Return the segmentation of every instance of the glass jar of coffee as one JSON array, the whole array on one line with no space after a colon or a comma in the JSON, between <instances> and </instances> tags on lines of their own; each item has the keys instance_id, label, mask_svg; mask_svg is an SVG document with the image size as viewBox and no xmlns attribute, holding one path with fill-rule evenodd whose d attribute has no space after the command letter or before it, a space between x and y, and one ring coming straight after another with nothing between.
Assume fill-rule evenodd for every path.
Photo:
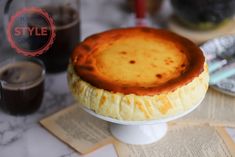
<instances>
[{"instance_id":1,"label":"glass jar of coffee","mask_svg":"<svg viewBox=\"0 0 235 157\"><path fill-rule=\"evenodd\" d=\"M23 1L15 0L8 0L5 6L4 13L4 18L5 28L6 28L11 16L16 14L20 10L23 8L27 8L34 7L40 8L47 12L52 18L54 22L55 26L55 33L56 35L53 43L47 51L42 54L38 56L44 63L46 67L46 71L52 73L66 71L69 60L70 55L76 45L80 40L80 17L79 13L80 5L79 0L27 0ZM42 38L40 42L35 38L30 38L25 45L29 47L29 49L33 49L39 47L39 44L44 42ZM26 25L31 26L32 21L35 21L35 23L41 23L38 19L33 20L31 18Z\"/></svg>"}]
</instances>

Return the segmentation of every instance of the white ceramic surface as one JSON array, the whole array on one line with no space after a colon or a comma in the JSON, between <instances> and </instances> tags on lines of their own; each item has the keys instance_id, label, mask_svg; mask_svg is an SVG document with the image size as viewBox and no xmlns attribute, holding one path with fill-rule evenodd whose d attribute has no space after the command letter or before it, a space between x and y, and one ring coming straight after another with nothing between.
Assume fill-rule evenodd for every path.
<instances>
[{"instance_id":1,"label":"white ceramic surface","mask_svg":"<svg viewBox=\"0 0 235 157\"><path fill-rule=\"evenodd\" d=\"M163 137L164 137L167 132L167 125L166 123L162 123L149 125L126 125L111 123L110 128L110 130L113 136L120 141L124 143L136 145L150 144L155 142L159 140Z\"/></svg>"},{"instance_id":2,"label":"white ceramic surface","mask_svg":"<svg viewBox=\"0 0 235 157\"><path fill-rule=\"evenodd\" d=\"M110 129L111 132L114 137L120 141L124 143L131 144L139 145L148 144L155 142L159 140L166 134L167 130L167 126L166 122L176 119L177 119L191 112L199 106L203 99L201 101L192 108L180 114L155 120L137 121L127 121L115 119L108 117L100 115L91 110L84 107L82 107L85 111L94 116L101 119L106 121L111 122Z\"/></svg>"}]
</instances>

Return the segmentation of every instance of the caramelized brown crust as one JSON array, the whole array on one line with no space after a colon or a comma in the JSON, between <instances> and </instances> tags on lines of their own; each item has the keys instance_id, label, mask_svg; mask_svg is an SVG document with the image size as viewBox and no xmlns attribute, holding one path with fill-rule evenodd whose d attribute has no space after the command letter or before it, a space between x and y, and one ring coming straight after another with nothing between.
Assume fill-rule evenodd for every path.
<instances>
[{"instance_id":1,"label":"caramelized brown crust","mask_svg":"<svg viewBox=\"0 0 235 157\"><path fill-rule=\"evenodd\" d=\"M187 39L166 30L143 27L138 27L134 28L130 28L116 29L97 34L89 37L76 47L72 55L72 64L78 76L83 80L98 88L113 92L117 92L125 94L148 95L153 95L161 93L165 93L176 90L177 88L187 84L202 73L205 60L201 50L193 43ZM145 48L154 47L167 47L175 49L171 51L180 55L171 54L176 57L180 57L180 68L178 65L172 73L176 73L174 77L166 79L164 73L158 74L153 74L158 81L154 82L151 79L151 82L147 84L142 84L139 82L131 83L120 80L114 80L117 78L106 75L108 73L102 71L103 66L107 72L109 67L105 67L104 61L107 61L104 56L100 57L104 52L114 54L119 53L124 55L130 51L132 51L132 47L125 47L125 43L134 43L138 44L139 41L147 42L143 46L143 53L145 53ZM135 59L131 59L129 57L129 64L141 66ZM164 66L168 66L171 62L166 60ZM116 59L111 57L110 62L114 61ZM114 63L113 66L123 66ZM131 56L135 58L135 54ZM122 70L117 72L122 73ZM125 48L123 51L122 48ZM123 71L124 74L126 71Z\"/></svg>"}]
</instances>

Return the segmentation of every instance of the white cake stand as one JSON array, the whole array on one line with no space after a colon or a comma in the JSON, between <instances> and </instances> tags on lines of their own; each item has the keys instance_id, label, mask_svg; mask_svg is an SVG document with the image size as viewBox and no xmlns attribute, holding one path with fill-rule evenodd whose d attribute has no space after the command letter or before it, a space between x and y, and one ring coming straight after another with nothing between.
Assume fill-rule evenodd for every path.
<instances>
[{"instance_id":1,"label":"white cake stand","mask_svg":"<svg viewBox=\"0 0 235 157\"><path fill-rule=\"evenodd\" d=\"M104 116L98 114L91 110L84 107L82 107L85 111L94 116L100 119L110 122L110 129L111 133L115 138L124 143L129 144L137 145L150 144L159 140L167 133L167 124L166 122L174 120L184 116L191 112L198 107L203 99L200 102L190 109L180 114L156 120L142 121L129 121L119 120Z\"/></svg>"}]
</instances>

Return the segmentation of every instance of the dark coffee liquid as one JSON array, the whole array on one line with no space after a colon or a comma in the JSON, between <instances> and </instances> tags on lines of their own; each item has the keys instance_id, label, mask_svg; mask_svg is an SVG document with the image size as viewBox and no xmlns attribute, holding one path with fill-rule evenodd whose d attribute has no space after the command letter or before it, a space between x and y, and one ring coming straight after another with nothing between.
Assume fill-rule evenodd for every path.
<instances>
[{"instance_id":1,"label":"dark coffee liquid","mask_svg":"<svg viewBox=\"0 0 235 157\"><path fill-rule=\"evenodd\" d=\"M38 58L42 59L45 65L48 72L58 72L66 70L69 60L70 55L78 42L80 41L80 29L79 16L77 12L73 9L69 7L63 6L56 7L52 6L45 6L47 7L43 7L49 14L53 19L55 23L56 27L56 37L54 42L51 48L46 52L40 56Z\"/></svg>"},{"instance_id":2,"label":"dark coffee liquid","mask_svg":"<svg viewBox=\"0 0 235 157\"><path fill-rule=\"evenodd\" d=\"M24 61L21 61L13 63L0 68L0 79L4 81L0 88L0 104L2 109L7 112L14 115L23 115L31 113L37 110L40 106L43 97L44 85L43 77L41 76L42 72L42 67L36 63Z\"/></svg>"}]
</instances>

